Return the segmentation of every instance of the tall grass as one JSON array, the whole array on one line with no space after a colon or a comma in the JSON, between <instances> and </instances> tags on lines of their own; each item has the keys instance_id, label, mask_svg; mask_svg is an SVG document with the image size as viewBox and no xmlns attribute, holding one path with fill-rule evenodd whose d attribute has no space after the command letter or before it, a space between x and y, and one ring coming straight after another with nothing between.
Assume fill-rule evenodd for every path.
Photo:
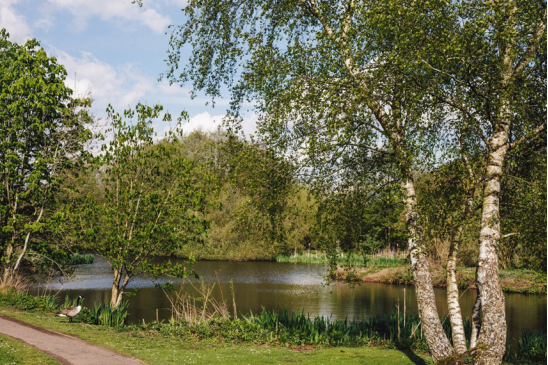
<instances>
[{"instance_id":1,"label":"tall grass","mask_svg":"<svg viewBox=\"0 0 548 365\"><path fill-rule=\"evenodd\" d=\"M201 279L199 286L190 283L190 286L198 293L194 295L187 292L185 288L184 281L179 290L172 293L165 292L171 304L172 320L176 322L183 321L187 323L198 324L210 321L217 318L226 319L230 319L230 315L228 305L220 285L219 279L217 276L217 284L207 284ZM231 282L231 290L232 300L234 307L234 316L236 316L234 287ZM216 300L214 293L218 287L218 292L221 299Z\"/></svg>"},{"instance_id":2,"label":"tall grass","mask_svg":"<svg viewBox=\"0 0 548 365\"><path fill-rule=\"evenodd\" d=\"M355 321L332 319L322 316L312 318L308 315L282 310L278 312L263 310L258 316L251 313L245 317L247 321L255 323L267 330L275 332L279 341L284 342L297 343L301 345L311 344L342 345L357 345L369 343L389 343L401 345L405 347L412 346L422 348L427 346L420 327L420 320L417 314L409 314L404 322L403 318L397 314L375 316L363 321Z\"/></svg>"},{"instance_id":3,"label":"tall grass","mask_svg":"<svg viewBox=\"0 0 548 365\"><path fill-rule=\"evenodd\" d=\"M535 363L542 364L546 364L547 358L547 335L546 333L527 331L523 331L520 338L507 345L507 350L504 357L505 361L522 364L528 364L526 363L535 364Z\"/></svg>"},{"instance_id":4,"label":"tall grass","mask_svg":"<svg viewBox=\"0 0 548 365\"><path fill-rule=\"evenodd\" d=\"M113 307L109 304L103 305L100 303L96 302L93 307L89 308L83 307L81 312L74 319L88 324L110 327L122 327L126 325L129 312L129 301L122 301L118 307Z\"/></svg>"},{"instance_id":5,"label":"tall grass","mask_svg":"<svg viewBox=\"0 0 548 365\"><path fill-rule=\"evenodd\" d=\"M340 265L359 267L365 267L374 266L379 268L400 266L406 263L407 252L403 251L397 252L392 252L389 250L384 250L372 255L363 256L351 252L343 253L337 257L337 263ZM313 251L315 252L306 251L292 256L279 255L275 258L277 262L288 263L325 264L329 264L329 258L325 252Z\"/></svg>"},{"instance_id":6,"label":"tall grass","mask_svg":"<svg viewBox=\"0 0 548 365\"><path fill-rule=\"evenodd\" d=\"M28 286L28 280L27 280L21 276L17 275L9 275L6 277L0 277L0 294L6 294L12 291L21 292L25 290Z\"/></svg>"}]
</instances>

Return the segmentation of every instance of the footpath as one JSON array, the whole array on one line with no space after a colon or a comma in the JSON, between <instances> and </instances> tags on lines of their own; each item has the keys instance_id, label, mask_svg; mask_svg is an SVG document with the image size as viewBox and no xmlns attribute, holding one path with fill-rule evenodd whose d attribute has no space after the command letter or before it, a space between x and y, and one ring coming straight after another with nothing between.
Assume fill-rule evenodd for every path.
<instances>
[{"instance_id":1,"label":"footpath","mask_svg":"<svg viewBox=\"0 0 548 365\"><path fill-rule=\"evenodd\" d=\"M11 318L0 315L0 333L18 340L32 346L65 365L95 365L99 364L120 365L143 365L142 362L134 358L120 354L112 350L97 346L75 337L42 328Z\"/></svg>"}]
</instances>

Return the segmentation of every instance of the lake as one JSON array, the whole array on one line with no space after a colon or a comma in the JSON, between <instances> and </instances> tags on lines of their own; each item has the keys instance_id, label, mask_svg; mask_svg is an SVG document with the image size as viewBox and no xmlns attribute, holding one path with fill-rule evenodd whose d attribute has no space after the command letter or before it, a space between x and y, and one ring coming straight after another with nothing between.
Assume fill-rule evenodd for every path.
<instances>
[{"instance_id":1,"label":"lake","mask_svg":"<svg viewBox=\"0 0 548 365\"><path fill-rule=\"evenodd\" d=\"M247 262L201 261L194 264L194 269L203 279L204 283L219 283L232 314L232 301L230 293L230 280L235 288L235 300L238 313L260 312L263 308L273 310L303 311L313 317L321 315L339 319L361 320L379 314L389 314L397 311L398 302L403 312L404 298L408 311L417 312L417 306L414 288L409 286L367 283L358 284L338 283L328 283L325 278L327 267L322 265L314 265L268 262ZM96 256L94 264L77 266L74 279L66 282L35 283L30 292L34 294L47 290L54 294L58 293L62 301L67 294L71 299L81 295L85 297L84 306L91 307L96 300L106 303L110 300L110 289L112 285L112 275L108 263ZM522 330L547 330L547 300L545 295L505 294L509 340L518 337ZM155 284L168 282L166 278L154 281L145 277L137 277L130 283L129 287L137 290L136 295L129 297L129 323L155 320L157 308L160 320L171 318L170 302L161 289L157 288ZM470 318L476 295L475 291L465 291L461 296L460 302L463 309L463 316ZM447 307L444 289L436 288L435 293L440 316L447 316ZM185 290L193 291L191 283L185 284ZM175 287L179 288L182 282L173 280ZM199 280L193 279L192 283L199 286Z\"/></svg>"}]
</instances>

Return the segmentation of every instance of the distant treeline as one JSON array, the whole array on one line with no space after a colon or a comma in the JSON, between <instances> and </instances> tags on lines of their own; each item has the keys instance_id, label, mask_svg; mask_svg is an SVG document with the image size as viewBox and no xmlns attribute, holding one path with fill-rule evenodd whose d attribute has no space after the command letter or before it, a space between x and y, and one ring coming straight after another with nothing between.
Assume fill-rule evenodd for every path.
<instances>
[{"instance_id":1,"label":"distant treeline","mask_svg":"<svg viewBox=\"0 0 548 365\"><path fill-rule=\"evenodd\" d=\"M302 177L300 173L288 160L277 156L260 144L242 140L222 132L209 133L197 131L179 138L176 154L194 162L194 173L214 176L208 183L208 209L204 218L209 222L209 227L202 240L190 241L176 252L177 256L208 260L273 260L278 255L288 255L312 249L335 255L340 252L353 252L357 254L368 254L384 249L405 250L407 241L403 205L398 183L385 183L389 180L388 173L384 178L384 183L366 178L365 173L351 186L332 190L318 189L314 182ZM501 242L500 259L502 265L507 268L527 267L546 271L546 210L541 207L546 207L546 145L536 144L522 150L520 154L514 154L506 169L503 181L505 194L501 198L501 209L504 237ZM459 169L449 163L428 172L417 173L417 187L422 192L420 206L424 219L431 257L442 262L446 260L452 226L458 218L460 195ZM469 266L473 265L477 256L477 237L481 198L479 189L476 194L473 223L466 225L459 254L462 263ZM96 173L87 175L86 186L80 186L83 192L97 191L101 190L100 175Z\"/></svg>"}]
</instances>

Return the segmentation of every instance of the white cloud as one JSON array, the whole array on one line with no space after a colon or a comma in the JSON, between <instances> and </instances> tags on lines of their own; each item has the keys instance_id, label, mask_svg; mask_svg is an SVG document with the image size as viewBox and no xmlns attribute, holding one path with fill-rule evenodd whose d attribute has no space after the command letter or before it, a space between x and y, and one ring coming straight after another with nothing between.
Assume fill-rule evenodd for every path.
<instances>
[{"instance_id":1,"label":"white cloud","mask_svg":"<svg viewBox=\"0 0 548 365\"><path fill-rule=\"evenodd\" d=\"M53 53L57 58L59 63L64 65L67 71L66 85L74 90L76 96L82 97L91 94L93 101L93 109L98 117L105 117L105 109L110 102L118 113L129 107L134 107L137 102L141 102L151 105L157 103L164 105L166 112L170 112L174 120L173 127L182 109L204 110L205 97L191 100L189 96L189 89L183 88L178 85L171 85L166 81L157 82L156 78L146 74L140 69L130 64L124 64L116 67L100 60L90 53L84 51L78 56L74 56L62 51L54 49ZM195 130L214 131L221 127L224 114L211 115L208 111L191 114L190 119L182 125L185 135ZM251 112L244 116L241 126L244 133L248 135L256 132L257 116ZM164 123L159 122L154 124L159 137L163 137L169 126ZM221 100L222 104L229 103L225 100Z\"/></svg>"},{"instance_id":2,"label":"white cloud","mask_svg":"<svg viewBox=\"0 0 548 365\"><path fill-rule=\"evenodd\" d=\"M39 19L34 23L34 27L41 29L47 32L48 31L54 26L52 19L48 16L45 16Z\"/></svg>"},{"instance_id":3,"label":"white cloud","mask_svg":"<svg viewBox=\"0 0 548 365\"><path fill-rule=\"evenodd\" d=\"M183 124L183 130L186 135L192 132L197 130L206 131L216 131L219 127L223 128L222 122L225 115L217 115L211 116L208 112L204 112L195 115L189 119L189 121ZM245 115L241 123L242 129L246 136L248 136L255 133L256 131L257 116L254 114Z\"/></svg>"},{"instance_id":4,"label":"white cloud","mask_svg":"<svg viewBox=\"0 0 548 365\"><path fill-rule=\"evenodd\" d=\"M154 89L154 80L144 75L130 64L126 64L117 68L96 58L90 53L81 53L81 57L76 57L55 49L54 53L57 57L59 62L65 66L68 74L65 84L74 90L76 96L84 96L90 93L98 110L104 110L109 103L113 105L116 109L123 109L133 105L144 97L146 93Z\"/></svg>"},{"instance_id":5,"label":"white cloud","mask_svg":"<svg viewBox=\"0 0 548 365\"><path fill-rule=\"evenodd\" d=\"M224 115L218 115L212 116L207 112L197 114L190 118L188 122L184 123L182 127L185 134L192 133L190 132L198 130L205 131L214 131L220 126L221 126Z\"/></svg>"},{"instance_id":6,"label":"white cloud","mask_svg":"<svg viewBox=\"0 0 548 365\"><path fill-rule=\"evenodd\" d=\"M31 38L31 31L29 26L26 21L25 17L17 13L13 6L17 3L17 0L0 0L0 29L5 27L10 35L10 40L19 43L24 43L27 39Z\"/></svg>"},{"instance_id":7,"label":"white cloud","mask_svg":"<svg viewBox=\"0 0 548 365\"><path fill-rule=\"evenodd\" d=\"M161 14L155 9L148 7L147 2L142 8L131 2L131 0L96 0L92 1L86 0L48 0L58 8L66 10L73 14L75 18L75 25L81 29L85 28L87 20L90 16L98 16L103 20L107 21L116 20L123 20L130 23L135 22L141 23L157 33L162 33L171 22L169 17Z\"/></svg>"}]
</instances>

